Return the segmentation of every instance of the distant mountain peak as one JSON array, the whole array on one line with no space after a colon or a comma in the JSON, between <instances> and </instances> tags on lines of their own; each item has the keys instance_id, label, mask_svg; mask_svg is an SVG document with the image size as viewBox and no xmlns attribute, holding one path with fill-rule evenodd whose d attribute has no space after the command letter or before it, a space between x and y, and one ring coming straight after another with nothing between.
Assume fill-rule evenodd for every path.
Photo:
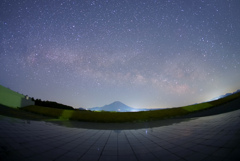
<instances>
[{"instance_id":1,"label":"distant mountain peak","mask_svg":"<svg viewBox=\"0 0 240 161\"><path fill-rule=\"evenodd\" d=\"M119 101L116 101L108 105L122 106L123 105L128 106L123 103Z\"/></svg>"},{"instance_id":2,"label":"distant mountain peak","mask_svg":"<svg viewBox=\"0 0 240 161\"><path fill-rule=\"evenodd\" d=\"M122 102L118 101L114 101L114 102L110 104L124 104Z\"/></svg>"},{"instance_id":3,"label":"distant mountain peak","mask_svg":"<svg viewBox=\"0 0 240 161\"><path fill-rule=\"evenodd\" d=\"M124 112L128 112L134 110L134 108L130 107L119 101L116 101L112 103L101 107L94 107L89 109L94 111L98 110L96 111L100 110L101 112L101 110L106 111L113 111Z\"/></svg>"}]
</instances>

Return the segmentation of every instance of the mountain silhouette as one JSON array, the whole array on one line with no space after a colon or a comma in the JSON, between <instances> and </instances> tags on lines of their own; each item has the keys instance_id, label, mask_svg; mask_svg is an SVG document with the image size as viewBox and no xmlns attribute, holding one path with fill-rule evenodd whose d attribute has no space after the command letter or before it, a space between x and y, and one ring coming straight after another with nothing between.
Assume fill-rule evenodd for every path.
<instances>
[{"instance_id":1,"label":"mountain silhouette","mask_svg":"<svg viewBox=\"0 0 240 161\"><path fill-rule=\"evenodd\" d=\"M127 112L136 111L137 109L130 107L126 105L119 101L116 101L112 103L101 107L94 107L89 109L89 110L96 111L103 111L101 110L106 111L112 111L123 112Z\"/></svg>"},{"instance_id":2,"label":"mountain silhouette","mask_svg":"<svg viewBox=\"0 0 240 161\"><path fill-rule=\"evenodd\" d=\"M231 95L238 93L240 93L240 89L238 89L238 90L232 93L227 93L223 95L221 95L210 100L211 101L217 100Z\"/></svg>"}]
</instances>

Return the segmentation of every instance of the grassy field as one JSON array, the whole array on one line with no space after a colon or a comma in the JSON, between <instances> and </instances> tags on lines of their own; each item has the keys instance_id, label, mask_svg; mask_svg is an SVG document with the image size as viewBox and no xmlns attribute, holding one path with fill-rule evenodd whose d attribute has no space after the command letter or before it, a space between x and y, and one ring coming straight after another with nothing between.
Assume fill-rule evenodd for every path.
<instances>
[{"instance_id":1,"label":"grassy field","mask_svg":"<svg viewBox=\"0 0 240 161\"><path fill-rule=\"evenodd\" d=\"M194 112L207 109L210 108L223 104L240 97L240 93L235 93L237 94L234 94L218 100L192 105L181 107L172 108L152 111L132 112L95 112L89 111L69 110L57 109L53 108L38 106L28 106L20 109L22 109L22 110L42 115L43 116L48 116L61 120L76 120L80 121L103 122L131 122L146 121L163 119L168 118L185 115Z\"/></svg>"},{"instance_id":2,"label":"grassy field","mask_svg":"<svg viewBox=\"0 0 240 161\"><path fill-rule=\"evenodd\" d=\"M0 115L12 117L17 118L31 120L44 120L51 119L51 117L40 115L36 113L29 112L27 111L21 110L18 108L13 108L2 105L0 105Z\"/></svg>"}]
</instances>

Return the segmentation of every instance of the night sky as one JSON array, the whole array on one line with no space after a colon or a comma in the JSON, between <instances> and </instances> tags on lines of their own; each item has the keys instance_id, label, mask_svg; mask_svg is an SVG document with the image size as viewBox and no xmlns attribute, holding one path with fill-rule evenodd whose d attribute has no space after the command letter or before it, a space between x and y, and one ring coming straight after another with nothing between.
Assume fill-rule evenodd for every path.
<instances>
[{"instance_id":1,"label":"night sky","mask_svg":"<svg viewBox=\"0 0 240 161\"><path fill-rule=\"evenodd\" d=\"M53 0L49 1L41 0L1 0L0 13L0 84L13 90L31 97L54 101L72 106L76 108L81 107L87 108L109 104L115 101L120 101L132 107L139 108L160 108L180 106L206 101L223 94L235 91L240 88L240 0L120 0Z\"/></svg>"}]
</instances>

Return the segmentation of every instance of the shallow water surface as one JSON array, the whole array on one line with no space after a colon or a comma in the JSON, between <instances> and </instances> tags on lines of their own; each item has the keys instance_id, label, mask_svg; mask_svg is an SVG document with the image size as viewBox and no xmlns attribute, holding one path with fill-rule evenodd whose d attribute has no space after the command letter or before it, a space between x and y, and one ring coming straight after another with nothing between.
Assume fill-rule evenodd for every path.
<instances>
[{"instance_id":1,"label":"shallow water surface","mask_svg":"<svg viewBox=\"0 0 240 161\"><path fill-rule=\"evenodd\" d=\"M239 160L240 144L240 110L230 112L211 116L202 117L191 119L173 119L143 123L133 123L111 124L72 122L74 121L59 122L31 121L11 118L3 116L0 117L0 160L92 160L147 160L235 160Z\"/></svg>"}]
</instances>

